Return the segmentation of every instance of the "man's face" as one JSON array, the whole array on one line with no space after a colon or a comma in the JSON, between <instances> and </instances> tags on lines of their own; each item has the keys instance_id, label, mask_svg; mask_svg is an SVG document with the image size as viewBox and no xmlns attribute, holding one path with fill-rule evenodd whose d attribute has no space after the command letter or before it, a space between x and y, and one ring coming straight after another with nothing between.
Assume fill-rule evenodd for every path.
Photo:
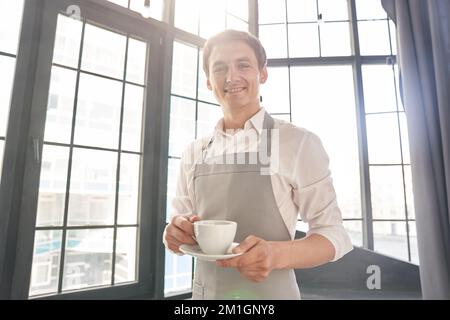
<instances>
[{"instance_id":1,"label":"man's face","mask_svg":"<svg viewBox=\"0 0 450 320\"><path fill-rule=\"evenodd\" d=\"M254 52L251 47L244 42L240 41L233 41L214 47L209 58L209 73L207 83L208 88L213 91L216 98L221 105L225 107L234 109L239 108L259 106L259 85L267 80L267 68L265 67L260 71L257 60Z\"/></svg>"}]
</instances>

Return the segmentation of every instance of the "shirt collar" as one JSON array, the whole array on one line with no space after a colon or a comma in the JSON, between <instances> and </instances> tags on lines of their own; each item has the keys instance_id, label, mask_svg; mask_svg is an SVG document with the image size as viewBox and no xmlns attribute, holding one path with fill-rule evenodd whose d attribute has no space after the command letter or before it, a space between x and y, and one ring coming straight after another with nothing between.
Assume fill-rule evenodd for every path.
<instances>
[{"instance_id":1,"label":"shirt collar","mask_svg":"<svg viewBox=\"0 0 450 320\"><path fill-rule=\"evenodd\" d=\"M262 106L259 111L249 119L245 122L243 130L248 130L252 128L254 128L260 135L263 129L263 124L265 116L265 110ZM224 126L224 118L222 117L218 122L215 127L215 132L224 135L229 135L223 130Z\"/></svg>"}]
</instances>

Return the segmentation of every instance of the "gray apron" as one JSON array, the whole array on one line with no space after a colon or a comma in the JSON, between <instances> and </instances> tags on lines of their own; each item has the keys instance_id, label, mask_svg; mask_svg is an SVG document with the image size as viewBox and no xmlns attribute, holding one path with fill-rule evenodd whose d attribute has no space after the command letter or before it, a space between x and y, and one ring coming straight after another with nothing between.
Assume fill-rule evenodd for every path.
<instances>
[{"instance_id":1,"label":"gray apron","mask_svg":"<svg viewBox=\"0 0 450 320\"><path fill-rule=\"evenodd\" d=\"M270 160L271 144L271 131L274 121L266 112L263 127L266 131L261 134L258 152L240 154L239 156L246 159L245 164L226 164L225 155L208 159L207 163L203 162L196 165L194 176L195 200L196 212L202 220L209 219L231 220L237 222L237 230L235 242L240 242L250 235L254 235L268 241L285 241L292 240L289 232L281 216L274 197L270 175L260 173L268 169L268 165L263 165L261 160L262 148L267 145L267 156ZM236 268L225 268L217 266L215 262L203 261L196 258L193 286L193 299L256 299L260 300L291 299L300 299L300 294L293 269L273 270L266 279L257 283L249 280L242 276ZM207 146L203 146L203 157L205 160L207 150L213 141L213 137ZM256 159L253 164L249 164L249 159ZM235 160L239 154L234 154Z\"/></svg>"}]
</instances>

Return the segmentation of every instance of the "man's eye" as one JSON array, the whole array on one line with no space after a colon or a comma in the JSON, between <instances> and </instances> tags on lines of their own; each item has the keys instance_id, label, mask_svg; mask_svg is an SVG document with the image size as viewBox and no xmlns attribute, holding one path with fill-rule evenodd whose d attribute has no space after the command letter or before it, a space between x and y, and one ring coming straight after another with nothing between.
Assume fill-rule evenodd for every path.
<instances>
[{"instance_id":1,"label":"man's eye","mask_svg":"<svg viewBox=\"0 0 450 320\"><path fill-rule=\"evenodd\" d=\"M218 72L222 72L226 69L223 67L218 67L216 68L215 69L214 67L213 72L217 73Z\"/></svg>"},{"instance_id":2,"label":"man's eye","mask_svg":"<svg viewBox=\"0 0 450 320\"><path fill-rule=\"evenodd\" d=\"M241 64L240 63L239 68L243 69L248 68L251 66L248 64Z\"/></svg>"}]
</instances>

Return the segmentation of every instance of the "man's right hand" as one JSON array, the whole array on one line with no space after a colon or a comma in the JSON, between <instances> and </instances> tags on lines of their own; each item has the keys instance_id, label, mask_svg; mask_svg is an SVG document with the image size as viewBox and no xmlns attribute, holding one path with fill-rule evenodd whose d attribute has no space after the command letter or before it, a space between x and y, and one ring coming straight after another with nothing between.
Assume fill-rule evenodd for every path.
<instances>
[{"instance_id":1,"label":"man's right hand","mask_svg":"<svg viewBox=\"0 0 450 320\"><path fill-rule=\"evenodd\" d=\"M171 222L167 225L165 235L165 240L169 249L176 253L180 253L179 249L180 245L185 244L193 245L198 243L194 239L194 228L193 223L201 219L197 215L189 216L176 215L172 218Z\"/></svg>"}]
</instances>

